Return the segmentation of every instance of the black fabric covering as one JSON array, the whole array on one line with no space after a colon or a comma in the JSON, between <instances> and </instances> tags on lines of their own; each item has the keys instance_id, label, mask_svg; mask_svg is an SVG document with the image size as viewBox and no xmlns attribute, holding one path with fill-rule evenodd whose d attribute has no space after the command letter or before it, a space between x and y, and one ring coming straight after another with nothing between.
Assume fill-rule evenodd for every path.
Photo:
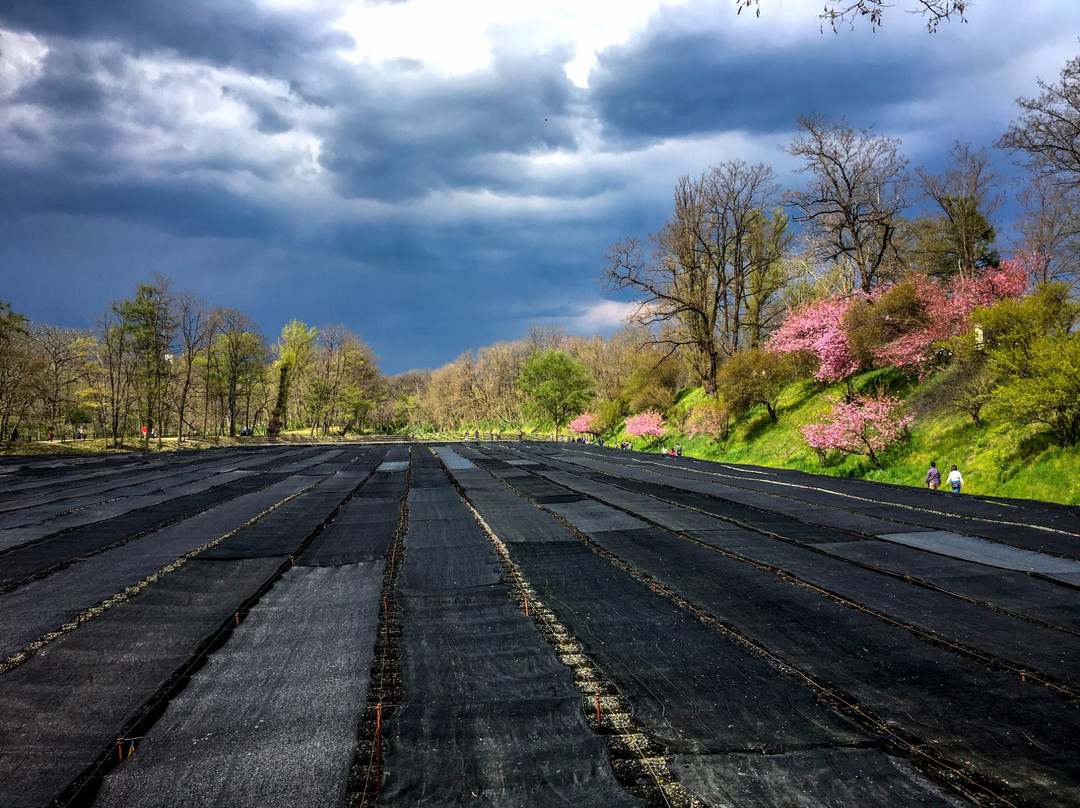
<instances>
[{"instance_id":1,"label":"black fabric covering","mask_svg":"<svg viewBox=\"0 0 1080 808\"><path fill-rule=\"evenodd\" d=\"M811 745L848 744L867 739L865 735L818 704L810 693L778 674L769 661L748 652L611 565L581 543L513 544L511 554L539 595L556 612L561 622L583 643L584 653L594 660L634 706L635 717L671 751L700 752L761 748L781 750Z\"/></svg>"},{"instance_id":2,"label":"black fabric covering","mask_svg":"<svg viewBox=\"0 0 1080 808\"><path fill-rule=\"evenodd\" d=\"M1016 571L987 567L885 542L869 540L848 545L836 550L837 554L874 567L912 576L950 591L988 603L1014 613L1026 615L1065 628L1073 633L1080 632L1080 589L1062 586Z\"/></svg>"},{"instance_id":3,"label":"black fabric covering","mask_svg":"<svg viewBox=\"0 0 1080 808\"><path fill-rule=\"evenodd\" d=\"M20 492L5 492L0 503L0 529L54 519L59 515L98 504L105 500L125 498L162 491L196 478L207 478L240 466L236 458L198 455L198 462L193 458L182 458L164 469L157 464L149 468L141 468L95 475L88 480L71 479L72 475L63 472L55 484Z\"/></svg>"},{"instance_id":4,"label":"black fabric covering","mask_svg":"<svg viewBox=\"0 0 1080 808\"><path fill-rule=\"evenodd\" d=\"M1004 619L993 611L974 611L927 589L897 590L894 580L867 575L866 570L850 569L825 559L823 555L845 558L901 576L909 576L947 591L1075 632L1080 628L1080 590L1063 587L1016 571L984 566L884 541L866 539L850 542L801 542L814 553L785 548L783 543L684 508L676 504L686 499L678 492L657 485L647 496L594 480L594 476L552 471L550 479L622 508L639 513L659 524L699 538L716 546L786 570L892 615L1008 659L1025 661L1012 650L1018 644L1036 644L1036 658L1047 660L1047 671L1069 681L1080 675L1069 648L1076 644L1076 636L1057 637L1038 628ZM976 643L969 632L999 626L999 635L992 647ZM1039 670L1043 666L1033 659L1027 662ZM799 541L785 536L786 544ZM605 475L604 480L619 482Z\"/></svg>"},{"instance_id":5,"label":"black fabric covering","mask_svg":"<svg viewBox=\"0 0 1080 808\"><path fill-rule=\"evenodd\" d=\"M186 554L217 539L263 513L270 507L310 483L310 479L294 476L247 495L235 498L181 522L158 530L137 541L92 557L0 597L0 658L5 658L70 620L83 609L95 606L167 566Z\"/></svg>"},{"instance_id":6,"label":"black fabric covering","mask_svg":"<svg viewBox=\"0 0 1080 808\"><path fill-rule=\"evenodd\" d=\"M23 808L42 805L64 789L112 743L131 715L152 697L172 674L187 663L197 647L281 566L282 559L265 558L213 563L191 561L137 597L116 606L70 634L60 638L25 663L0 677L0 806Z\"/></svg>"},{"instance_id":7,"label":"black fabric covering","mask_svg":"<svg viewBox=\"0 0 1080 808\"><path fill-rule=\"evenodd\" d=\"M953 804L917 773L876 750L864 749L869 737L820 705L809 693L779 673L772 662L740 648L604 561L578 541L535 544L515 543L508 548L538 595L584 645L584 651L618 687L634 708L634 721L673 750L691 751L676 770L681 780L708 804L755 804L726 802L725 791L735 786L717 778L717 771L730 770L739 759L803 754L809 758L800 777L784 767L770 774L764 771L757 788L777 805L827 805L860 808L867 805L944 806ZM516 497L495 516L485 504L497 494L488 488L482 510L498 534L506 517L510 522L551 520ZM475 489L466 473L454 473L470 496ZM847 791L827 781L840 777L854 785ZM548 529L569 539L567 528L554 522ZM875 784L895 781L895 788L885 789Z\"/></svg>"},{"instance_id":8,"label":"black fabric covering","mask_svg":"<svg viewBox=\"0 0 1080 808\"><path fill-rule=\"evenodd\" d=\"M456 509L420 490L420 496L409 498L410 526L406 539L405 559L398 580L401 627L400 656L406 696L387 724L389 746L379 804L444 806L486 804L513 806L620 806L641 805L615 783L603 741L588 731L569 670L560 664L528 618L516 609L505 588L495 552L459 498ZM444 474L440 485L427 460L421 456L419 477L430 487L453 491ZM421 518L431 506L448 515L446 519Z\"/></svg>"},{"instance_id":9,"label":"black fabric covering","mask_svg":"<svg viewBox=\"0 0 1080 808\"><path fill-rule=\"evenodd\" d=\"M206 491L158 503L152 508L129 512L100 524L94 524L63 533L44 541L18 548L0 556L0 586L11 584L48 569L54 565L73 560L160 527L170 522L190 516L228 500L251 492L283 478L285 474L248 476Z\"/></svg>"},{"instance_id":10,"label":"black fabric covering","mask_svg":"<svg viewBox=\"0 0 1080 808\"><path fill-rule=\"evenodd\" d=\"M734 754L675 758L670 767L681 783L694 793L706 797L711 805L752 806L756 808L820 808L890 806L917 808L946 808L968 805L946 795L923 779L905 761L885 757L876 751L824 749L820 750L802 750L780 754Z\"/></svg>"},{"instance_id":11,"label":"black fabric covering","mask_svg":"<svg viewBox=\"0 0 1080 808\"><path fill-rule=\"evenodd\" d=\"M590 533L598 544L755 640L777 656L835 686L901 732L926 744L955 765L969 765L989 780L1008 780L1008 787L1035 804L1067 806L1080 799L1080 714L1049 692L947 652L859 610L845 606L767 572L676 537L661 529ZM542 591L552 586L548 596L569 609L564 619L572 623L588 614L576 599L580 590L627 596L598 569L595 583L582 562L556 558L543 564L547 549L513 544L511 550L535 585ZM726 539L732 532L722 531L716 535ZM610 651L607 639L600 652ZM641 676L640 662L633 674Z\"/></svg>"},{"instance_id":12,"label":"black fabric covering","mask_svg":"<svg viewBox=\"0 0 1080 808\"><path fill-rule=\"evenodd\" d=\"M747 509L731 516L766 533L736 528L717 519L716 530L695 529L691 535L710 545L771 568L781 569L805 581L903 622L1021 667L1039 671L1080 688L1080 637L1030 623L943 593L927 589L821 554L821 543L814 540L813 530L833 535L833 529L796 523L798 531L785 524L784 518ZM679 503L689 500L698 506L710 506L708 498L638 482L628 487L654 493ZM582 521L575 516L573 508L563 509L552 505L578 528L592 535L614 537L615 533L601 533L604 521L597 513ZM592 485L593 494L606 501L609 496L622 507L636 508L635 498L610 487L605 491ZM665 545L669 542L661 531L641 530L637 543ZM733 510L727 506L712 503L711 510L728 516ZM612 526L627 516L608 507ZM808 546L802 547L770 537L774 532ZM835 542L826 541L826 552L835 552ZM1080 612L1080 593L1074 593L1074 603Z\"/></svg>"},{"instance_id":13,"label":"black fabric covering","mask_svg":"<svg viewBox=\"0 0 1080 808\"><path fill-rule=\"evenodd\" d=\"M597 460L618 465L620 473L640 478L646 475L663 475L666 483L699 490L721 488L720 495L725 497L728 488L740 488L740 500L755 492L762 498L755 501L772 510L784 508L773 503L777 498L798 499L833 508L836 515L827 524L842 526L847 513L862 514L904 525L958 532L990 539L1018 547L1080 559L1080 547L1075 534L1080 530L1077 509L1067 506L1048 508L1041 503L1028 503L1022 500L1003 501L968 495L955 496L945 492L929 492L914 481L914 486L901 486L826 476L786 470L736 466L675 458L663 459L653 456L626 456L570 444L559 453L569 461L584 457L592 464ZM1036 526L1054 528L1074 535L1038 530Z\"/></svg>"},{"instance_id":14,"label":"black fabric covering","mask_svg":"<svg viewBox=\"0 0 1080 808\"><path fill-rule=\"evenodd\" d=\"M370 561L383 558L400 520L401 499L405 492L406 471L380 472L373 475L353 497L344 504L333 520L315 539L297 562L306 566L329 566Z\"/></svg>"},{"instance_id":15,"label":"black fabric covering","mask_svg":"<svg viewBox=\"0 0 1080 808\"><path fill-rule=\"evenodd\" d=\"M1040 805L1068 805L1080 798L1080 713L1047 691L946 652L859 611L841 605L767 573L654 530L651 535L601 534L593 537L612 552L661 581L762 644L778 656L849 693L902 732L925 741L951 762L972 761L979 771L1008 780L1010 787Z\"/></svg>"},{"instance_id":16,"label":"black fabric covering","mask_svg":"<svg viewBox=\"0 0 1080 808\"><path fill-rule=\"evenodd\" d=\"M293 555L303 541L322 525L328 523L334 510L340 506L360 481L351 475L339 474L327 479L312 478L312 483L319 483L314 488L286 502L260 520L202 554L202 559L225 559L270 556Z\"/></svg>"},{"instance_id":17,"label":"black fabric covering","mask_svg":"<svg viewBox=\"0 0 1080 808\"><path fill-rule=\"evenodd\" d=\"M359 716L364 708L378 620L383 567L382 561L323 569L293 567L263 597L224 647L213 655L138 745L136 753L106 778L95 805L118 808L256 806L263 808L298 808L343 805Z\"/></svg>"}]
</instances>

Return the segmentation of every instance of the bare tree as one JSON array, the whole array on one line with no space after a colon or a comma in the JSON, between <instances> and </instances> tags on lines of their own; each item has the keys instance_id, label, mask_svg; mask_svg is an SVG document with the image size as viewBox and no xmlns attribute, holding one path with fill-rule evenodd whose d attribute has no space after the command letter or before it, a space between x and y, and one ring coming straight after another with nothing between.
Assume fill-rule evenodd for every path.
<instances>
[{"instance_id":1,"label":"bare tree","mask_svg":"<svg viewBox=\"0 0 1080 808\"><path fill-rule=\"evenodd\" d=\"M826 21L836 33L842 24L847 23L853 28L856 21L861 20L868 22L873 31L882 26L886 9L894 7L894 3L883 0L827 0L823 11L818 14L823 29ZM969 0L910 0L913 7L907 13L920 15L927 19L927 30L932 33L936 31L941 22L957 18L962 22L966 22L965 11L970 4ZM740 12L755 6L757 16L760 16L760 0L735 0Z\"/></svg>"},{"instance_id":2,"label":"bare tree","mask_svg":"<svg viewBox=\"0 0 1080 808\"><path fill-rule=\"evenodd\" d=\"M647 326L676 325L654 331L652 341L689 352L708 395L715 396L717 370L723 358L737 352L748 332L759 334L768 299L778 290L767 278L779 264L790 240L786 231L786 217L771 210L778 203L778 189L772 169L764 164L750 165L736 159L711 168L697 180L684 175L675 187L673 215L662 231L651 238L653 249L650 259L645 258L643 245L636 239L623 239L611 248L603 278L612 289L630 289L641 297L636 319Z\"/></svg>"},{"instance_id":3,"label":"bare tree","mask_svg":"<svg viewBox=\"0 0 1080 808\"><path fill-rule=\"evenodd\" d=\"M968 272L976 268L997 263L997 250L992 246L997 232L990 219L1002 203L1001 176L989 169L989 151L985 149L973 150L969 144L956 141L950 153L952 165L939 175L921 167L916 172L923 187L923 196L934 204L937 213L926 221L929 238L923 239L924 251L935 274L951 275Z\"/></svg>"},{"instance_id":4,"label":"bare tree","mask_svg":"<svg viewBox=\"0 0 1080 808\"><path fill-rule=\"evenodd\" d=\"M795 211L794 220L804 223L818 260L836 263L846 275L848 289L868 291L880 281L889 257L894 254L894 241L901 214L907 207L906 193L908 181L907 161L900 153L900 140L874 133L872 127L858 132L843 120L837 123L823 116L801 118L797 121L804 132L783 150L804 162L800 172L811 174L806 191L790 190L784 195Z\"/></svg>"},{"instance_id":5,"label":"bare tree","mask_svg":"<svg viewBox=\"0 0 1080 808\"><path fill-rule=\"evenodd\" d=\"M177 386L177 447L181 448L189 402L196 382L196 371L199 363L207 360L216 315L208 305L194 296L193 292L186 292L175 298L175 319L177 324L179 353L176 370Z\"/></svg>"},{"instance_id":6,"label":"bare tree","mask_svg":"<svg viewBox=\"0 0 1080 808\"><path fill-rule=\"evenodd\" d=\"M998 142L997 146L1023 153L1029 168L1036 174L1053 177L1062 186L1080 190L1080 57L1076 57L1066 63L1057 82L1052 84L1039 79L1038 85L1042 92L1038 97L1016 99L1023 112Z\"/></svg>"},{"instance_id":7,"label":"bare tree","mask_svg":"<svg viewBox=\"0 0 1080 808\"><path fill-rule=\"evenodd\" d=\"M34 354L29 321L23 315L13 312L10 305L0 299L0 442L14 440L15 432L28 413L35 395L36 358Z\"/></svg>"},{"instance_id":8,"label":"bare tree","mask_svg":"<svg viewBox=\"0 0 1080 808\"><path fill-rule=\"evenodd\" d=\"M121 446L126 435L134 387L132 363L128 354L127 347L130 340L127 321L118 314L118 305L108 307L98 324L98 335L92 361L88 366L88 379L97 399L101 429L103 434L110 438L114 447Z\"/></svg>"},{"instance_id":9,"label":"bare tree","mask_svg":"<svg viewBox=\"0 0 1080 808\"><path fill-rule=\"evenodd\" d=\"M39 359L40 371L37 375L40 418L49 431L64 429L69 424L75 426L90 422L90 415L81 407L80 390L84 367L94 340L85 332L48 325L34 325L31 330L34 346Z\"/></svg>"},{"instance_id":10,"label":"bare tree","mask_svg":"<svg viewBox=\"0 0 1080 808\"><path fill-rule=\"evenodd\" d=\"M1059 184L1052 177L1035 174L1017 196L1020 212L1015 226L1020 235L1019 246L1022 251L1041 258L1041 266L1036 280L1041 282L1064 281L1073 287L1077 282L1080 262L1080 189Z\"/></svg>"}]
</instances>

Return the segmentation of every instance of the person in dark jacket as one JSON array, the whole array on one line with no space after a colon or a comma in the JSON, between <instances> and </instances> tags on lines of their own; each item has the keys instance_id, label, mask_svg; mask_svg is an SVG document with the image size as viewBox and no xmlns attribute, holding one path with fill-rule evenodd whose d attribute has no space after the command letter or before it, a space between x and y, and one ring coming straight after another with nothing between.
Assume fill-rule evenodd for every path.
<instances>
[{"instance_id":1,"label":"person in dark jacket","mask_svg":"<svg viewBox=\"0 0 1080 808\"><path fill-rule=\"evenodd\" d=\"M936 462L932 461L926 474L925 483L928 488L935 490L939 488L941 483L941 475L936 466Z\"/></svg>"}]
</instances>

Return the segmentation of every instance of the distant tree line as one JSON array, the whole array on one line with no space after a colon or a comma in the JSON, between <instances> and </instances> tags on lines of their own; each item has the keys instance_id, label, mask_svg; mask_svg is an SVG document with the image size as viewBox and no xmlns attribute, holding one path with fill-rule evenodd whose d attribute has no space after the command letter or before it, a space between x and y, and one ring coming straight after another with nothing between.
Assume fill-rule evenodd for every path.
<instances>
[{"instance_id":1,"label":"distant tree line","mask_svg":"<svg viewBox=\"0 0 1080 808\"><path fill-rule=\"evenodd\" d=\"M385 392L373 353L360 338L339 325L313 329L293 320L272 347L247 315L237 310L212 306L191 294L172 292L170 279L158 276L149 283L139 283L132 298L110 304L93 330L78 330L35 324L0 301L0 434L7 443L16 437L64 440L80 437L101 438L114 447L141 445L145 449L160 448L165 440L245 435L257 429L276 435L286 428L307 430L310 435L342 434L368 426L368 417Z\"/></svg>"}]
</instances>

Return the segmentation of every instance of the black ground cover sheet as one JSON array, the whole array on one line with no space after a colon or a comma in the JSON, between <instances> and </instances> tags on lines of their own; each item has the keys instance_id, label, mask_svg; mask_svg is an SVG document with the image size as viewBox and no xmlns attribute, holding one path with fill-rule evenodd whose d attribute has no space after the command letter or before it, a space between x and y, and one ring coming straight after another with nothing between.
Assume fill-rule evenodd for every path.
<instances>
[{"instance_id":1,"label":"black ground cover sheet","mask_svg":"<svg viewBox=\"0 0 1080 808\"><path fill-rule=\"evenodd\" d=\"M135 598L119 604L51 644L22 665L0 675L0 807L25 808L42 805L64 789L112 743L131 716L156 693L171 675L187 663L200 644L223 624L241 604L279 569L283 559L261 558L213 563L191 561Z\"/></svg>"},{"instance_id":2,"label":"black ground cover sheet","mask_svg":"<svg viewBox=\"0 0 1080 808\"><path fill-rule=\"evenodd\" d=\"M40 542L14 549L0 556L0 586L12 584L62 563L74 560L114 544L136 537L176 520L190 516L228 500L249 493L283 478L284 474L249 475L206 491L158 503L152 508L126 513L102 523L90 525L60 534Z\"/></svg>"},{"instance_id":3,"label":"black ground cover sheet","mask_svg":"<svg viewBox=\"0 0 1080 808\"><path fill-rule=\"evenodd\" d=\"M95 805L114 808L257 806L264 808L297 808L344 805L349 769L356 744L356 728L366 701L378 616L384 564L379 561L326 568L292 567L256 605L225 646L214 653L139 744L136 753L106 778Z\"/></svg>"},{"instance_id":4,"label":"black ground cover sheet","mask_svg":"<svg viewBox=\"0 0 1080 808\"><path fill-rule=\"evenodd\" d=\"M298 564L309 566L330 566L382 559L400 521L401 500L405 493L406 475L404 471L377 471L350 500L345 503L330 524L315 539L298 560Z\"/></svg>"},{"instance_id":5,"label":"black ground cover sheet","mask_svg":"<svg viewBox=\"0 0 1080 808\"><path fill-rule=\"evenodd\" d=\"M726 526L718 519L710 525L697 514L681 508L691 508L766 530L787 540L814 548L818 553L854 560L865 565L922 580L951 592L1062 627L1072 632L1080 628L1080 590L1026 575L1020 572L985 566L875 539L831 540L848 535L823 526L819 528L825 541L806 526L795 529L776 519L758 519L756 511L706 495L592 471L578 470L572 473L546 472L555 482L645 515L663 526L694 535ZM1058 654L1058 661L1067 665L1070 675L1076 675L1075 665L1068 666L1069 654Z\"/></svg>"},{"instance_id":6,"label":"black ground cover sheet","mask_svg":"<svg viewBox=\"0 0 1080 808\"><path fill-rule=\"evenodd\" d=\"M342 472L324 480L312 476L311 483L319 483L315 487L284 503L260 520L200 555L204 559L223 559L268 556L293 555L304 540L321 526L328 523L332 514L363 480L355 474Z\"/></svg>"},{"instance_id":7,"label":"black ground cover sheet","mask_svg":"<svg viewBox=\"0 0 1080 808\"><path fill-rule=\"evenodd\" d=\"M205 477L237 470L244 470L253 472L273 470L272 466L284 466L288 461L296 462L311 456L311 450L283 452L272 454L231 449L218 452L174 453L149 458L144 462L117 469L102 469L85 478L68 466L51 470L52 478L48 485L41 481L34 490L22 491L16 486L0 493L0 511L23 511L0 514L0 527L51 520L72 510L111 500L121 500L142 493L167 492L177 479L185 479L200 474Z\"/></svg>"},{"instance_id":8,"label":"black ground cover sheet","mask_svg":"<svg viewBox=\"0 0 1080 808\"><path fill-rule=\"evenodd\" d=\"M1039 805L1069 806L1080 800L1080 712L1047 691L941 650L862 612L830 601L780 578L671 536L660 530L593 534L594 541L762 644L778 657L841 688L901 732L923 741L956 766L968 765L988 779L1007 782L1009 788Z\"/></svg>"},{"instance_id":9,"label":"black ground cover sheet","mask_svg":"<svg viewBox=\"0 0 1080 808\"><path fill-rule=\"evenodd\" d=\"M873 748L877 740L823 706L810 691L780 673L771 660L744 649L631 578L581 543L565 526L506 491L486 484L483 472L453 472L472 501L500 538L513 531L513 526L527 520L545 525L547 542L512 541L507 549L541 599L583 645L583 650L633 707L634 721L669 750L686 754L678 776L709 804L723 804L720 790L709 784L711 773L734 765L744 756L773 758L799 752L816 761L805 773L781 771L760 786L779 805L815 805L815 780L841 776L859 785L842 801L828 803L834 806L909 805L943 806L953 804L921 776ZM883 791L877 784L895 777L902 770L904 786Z\"/></svg>"},{"instance_id":10,"label":"black ground cover sheet","mask_svg":"<svg viewBox=\"0 0 1080 808\"><path fill-rule=\"evenodd\" d=\"M81 481L67 480L67 474L61 473L53 485L28 491L0 493L0 528L46 520L66 512L110 499L152 493L167 485L171 486L200 474L213 474L229 465L223 466L221 457L210 458L203 456L201 464L187 460L175 462L167 468L157 466L122 472L102 474L91 480Z\"/></svg>"},{"instance_id":11,"label":"black ground cover sheet","mask_svg":"<svg viewBox=\"0 0 1080 808\"><path fill-rule=\"evenodd\" d=\"M0 530L0 547L4 550L39 541L57 535L104 522L131 512L152 509L163 503L214 489L237 479L255 474L249 471L216 469L182 475L159 476L156 482L141 486L139 492L127 491L108 492L101 497L111 496L113 498L88 501L84 506L44 521L31 521L27 524L11 526Z\"/></svg>"},{"instance_id":12,"label":"black ground cover sheet","mask_svg":"<svg viewBox=\"0 0 1080 808\"><path fill-rule=\"evenodd\" d=\"M455 509L437 491L455 494L444 474L424 458L412 476L425 486L409 496L410 525L397 585L402 633L399 645L405 697L386 726L389 747L378 805L443 806L486 804L510 806L622 806L641 805L616 784L603 741L588 729L571 675L509 597L496 554L459 497ZM429 507L436 508L440 518L431 518Z\"/></svg>"},{"instance_id":13,"label":"black ground cover sheet","mask_svg":"<svg viewBox=\"0 0 1080 808\"><path fill-rule=\"evenodd\" d=\"M81 610L97 605L173 563L183 556L225 536L265 512L268 508L311 484L311 479L294 475L265 488L220 504L212 509L156 531L139 540L86 559L54 574L0 596L0 660L23 648L76 616Z\"/></svg>"},{"instance_id":14,"label":"black ground cover sheet","mask_svg":"<svg viewBox=\"0 0 1080 808\"><path fill-rule=\"evenodd\" d=\"M804 581L913 626L1028 669L1037 670L1080 689L1080 636L1025 621L947 594L912 585L904 580L852 565L846 561L715 520L714 528L684 531L710 545L770 567L783 570ZM565 504L549 506L581 529L590 533L615 527L627 516L611 509L606 520L586 511L583 519L576 513L583 505ZM587 486L595 496L632 510L645 498L610 486ZM1058 587L1063 593L1072 596L1074 616L1080 616L1080 592ZM682 499L682 493L656 487L658 495ZM556 478L572 486L579 480L555 473ZM669 526L678 521L677 512L664 520ZM1032 581L1032 586L1052 587L1044 582ZM808 545L821 549L811 541Z\"/></svg>"}]
</instances>

